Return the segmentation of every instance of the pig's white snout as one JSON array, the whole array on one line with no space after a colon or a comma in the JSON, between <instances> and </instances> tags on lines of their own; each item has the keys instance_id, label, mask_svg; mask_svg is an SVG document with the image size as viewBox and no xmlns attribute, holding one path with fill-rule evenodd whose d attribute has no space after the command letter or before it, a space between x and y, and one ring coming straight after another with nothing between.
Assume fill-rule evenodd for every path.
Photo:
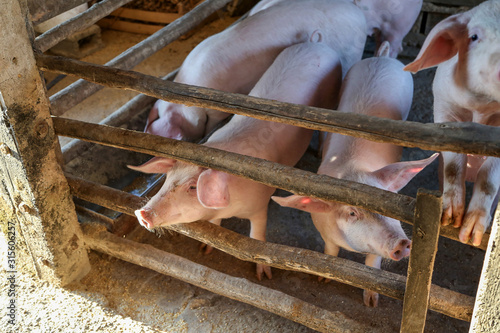
<instances>
[{"instance_id":1,"label":"pig's white snout","mask_svg":"<svg viewBox=\"0 0 500 333\"><path fill-rule=\"evenodd\" d=\"M153 223L152 218L153 212L151 208L145 207L135 211L135 214L138 220L141 225L148 229L152 229L153 227Z\"/></svg>"},{"instance_id":2,"label":"pig's white snout","mask_svg":"<svg viewBox=\"0 0 500 333\"><path fill-rule=\"evenodd\" d=\"M410 255L411 241L407 239L402 239L398 240L394 247L390 252L389 255L392 260L398 261Z\"/></svg>"}]
</instances>

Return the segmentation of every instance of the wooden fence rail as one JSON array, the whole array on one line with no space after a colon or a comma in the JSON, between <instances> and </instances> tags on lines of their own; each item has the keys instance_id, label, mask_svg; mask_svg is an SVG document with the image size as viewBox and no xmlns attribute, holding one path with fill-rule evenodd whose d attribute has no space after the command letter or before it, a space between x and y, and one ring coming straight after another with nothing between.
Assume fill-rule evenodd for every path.
<instances>
[{"instance_id":1,"label":"wooden fence rail","mask_svg":"<svg viewBox=\"0 0 500 333\"><path fill-rule=\"evenodd\" d=\"M202 3L181 17L139 43L125 51L113 59L106 63L106 66L129 69L134 67L141 62L170 43L177 40L181 36L195 27L203 20L232 0L207 0ZM103 87L83 80L79 80L50 97L52 115L63 115L65 112L102 88Z\"/></svg>"},{"instance_id":2,"label":"wooden fence rail","mask_svg":"<svg viewBox=\"0 0 500 333\"><path fill-rule=\"evenodd\" d=\"M56 16L62 13L72 9L78 6L88 2L88 0L67 0L63 1L59 0L46 0L42 1L38 0L28 0L27 3L31 19L34 25L36 25Z\"/></svg>"},{"instance_id":3,"label":"wooden fence rail","mask_svg":"<svg viewBox=\"0 0 500 333\"><path fill-rule=\"evenodd\" d=\"M398 145L440 151L447 151L500 157L500 127L487 126L476 123L432 123L426 124L407 121L400 121L357 114L342 112L275 101L249 96L171 82L136 72L102 66L64 58L37 54L37 64L40 69L74 76L110 87L137 91L147 95L173 102L193 106L205 107L227 112L249 116L260 119L281 122L297 126L349 135L374 141L392 143Z\"/></svg>"},{"instance_id":4,"label":"wooden fence rail","mask_svg":"<svg viewBox=\"0 0 500 333\"><path fill-rule=\"evenodd\" d=\"M360 288L368 289L393 298L402 300L405 292L406 280L404 276L370 267L345 259L305 249L295 248L288 246L255 240L211 223L201 222L186 223L168 226L166 229L172 230L212 246L242 260L265 264L276 268L312 274ZM144 199L121 191L66 175L73 195L81 199L115 210L131 215L145 203ZM429 305L431 310L465 321L470 321L474 301L473 297L461 294L432 284Z\"/></svg>"},{"instance_id":5,"label":"wooden fence rail","mask_svg":"<svg viewBox=\"0 0 500 333\"><path fill-rule=\"evenodd\" d=\"M199 287L235 300L249 304L289 319L321 332L344 333L342 332L363 333L369 331L369 327L357 321L351 319L342 313L328 311L279 291L265 287L242 278L237 278L193 262L173 254L159 250L150 245L143 244L123 239L104 230L91 226L86 226L84 230L85 234L85 243L92 249L112 256L156 271L162 274L168 275Z\"/></svg>"},{"instance_id":6,"label":"wooden fence rail","mask_svg":"<svg viewBox=\"0 0 500 333\"><path fill-rule=\"evenodd\" d=\"M192 143L175 140L124 129L116 128L57 117L53 117L56 134L124 149L182 160L186 162L223 171L260 182L270 186L280 188L301 195L310 195L321 199L340 202L364 208L399 220L408 223L413 223L415 206L415 199L408 196L394 193L359 183L334 178L324 175L320 175L260 159L228 152ZM459 229L449 226L441 228L441 235L458 241ZM488 242L489 234L485 234L479 248L486 249Z\"/></svg>"},{"instance_id":7,"label":"wooden fence rail","mask_svg":"<svg viewBox=\"0 0 500 333\"><path fill-rule=\"evenodd\" d=\"M86 11L47 31L35 39L35 43L41 52L45 52L52 47L72 34L82 29L89 27L100 19L106 16L116 9L133 0L105 0L95 4Z\"/></svg>"},{"instance_id":8,"label":"wooden fence rail","mask_svg":"<svg viewBox=\"0 0 500 333\"><path fill-rule=\"evenodd\" d=\"M413 220L413 213L415 205L415 199L410 197L383 190L367 185L317 174L257 158L237 154L192 143L180 141L129 130L93 124L75 120L53 117L56 134L138 152L172 158L199 165L203 167L216 169L254 180L270 186L280 188L301 195L311 195L320 199L343 202L351 205L362 206L372 211L401 220L409 222Z\"/></svg>"},{"instance_id":9,"label":"wooden fence rail","mask_svg":"<svg viewBox=\"0 0 500 333\"><path fill-rule=\"evenodd\" d=\"M118 127L128 122L132 118L139 115L144 112L149 111L155 102L156 98L147 95L139 94L130 100L100 122L98 124ZM73 140L73 141L65 145L62 149L65 164L68 163L72 160L91 147L92 143L79 140ZM162 78L165 80L173 80L179 69L176 69Z\"/></svg>"}]
</instances>

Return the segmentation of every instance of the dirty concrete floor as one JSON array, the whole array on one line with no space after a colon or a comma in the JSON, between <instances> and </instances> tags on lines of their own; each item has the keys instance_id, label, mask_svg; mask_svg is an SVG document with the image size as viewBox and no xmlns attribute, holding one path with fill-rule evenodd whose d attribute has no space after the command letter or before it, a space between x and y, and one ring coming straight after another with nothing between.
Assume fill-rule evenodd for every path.
<instances>
[{"instance_id":1,"label":"dirty concrete floor","mask_svg":"<svg viewBox=\"0 0 500 333\"><path fill-rule=\"evenodd\" d=\"M92 251L89 254L93 270L82 280L63 289L48 284L26 274L20 275L18 301L21 309L18 315L19 323L13 332L310 332L313 330L263 310L212 293L156 272ZM329 310L339 310L351 318L370 326L373 332L398 332L401 318L402 302L381 295L378 309L365 307L362 302L362 290L335 282L321 283L312 275L273 269L273 279L258 282L254 275L254 264L242 261L216 250L210 256L200 253L198 242L178 234L167 233L160 238L138 226L127 238L165 250L233 276L241 277L288 294ZM440 239L433 278L433 283L471 296L475 294L485 252L445 239ZM271 201L268 229L268 241L318 251L323 251L323 243L307 213L282 208ZM115 183L129 173L125 165L139 163L148 157L127 153L115 149L96 147L80 158L68 164L68 172L105 184ZM186 40L173 43L138 66L135 70L152 75L165 75L180 65L190 49L206 37L222 29L234 20L225 18L208 25ZM106 88L66 113L65 117L97 122L131 98L135 93ZM432 122L431 108L432 104L431 83L434 72L430 70L415 75L415 95L413 107L409 120ZM103 31L102 37L108 47L82 60L99 63L103 63L141 40L146 36L112 31ZM468 332L469 323L453 319L429 310L425 332ZM438 189L436 161L409 184L401 193L414 196L418 187ZM249 222L240 219L230 219L223 222L223 226L248 236ZM299 164L299 168L315 171L320 162L310 150ZM398 262L384 261L382 269L405 275L408 261ZM405 148L404 159L417 159L429 156L432 152ZM342 250L339 256L363 263L363 256ZM66 78L48 93L53 93L75 79ZM4 309L0 310L0 323L6 328ZM6 300L6 289L2 287L1 304ZM411 234L411 227L404 226L407 234ZM64 144L69 141L64 138L60 140ZM284 195L284 191L278 191L278 195Z\"/></svg>"}]
</instances>

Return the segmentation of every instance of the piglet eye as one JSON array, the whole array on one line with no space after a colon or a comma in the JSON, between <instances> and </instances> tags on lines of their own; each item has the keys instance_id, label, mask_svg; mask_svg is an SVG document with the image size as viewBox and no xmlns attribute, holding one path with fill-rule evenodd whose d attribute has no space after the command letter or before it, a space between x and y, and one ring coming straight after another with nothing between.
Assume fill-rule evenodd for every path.
<instances>
[{"instance_id":1,"label":"piglet eye","mask_svg":"<svg viewBox=\"0 0 500 333\"><path fill-rule=\"evenodd\" d=\"M191 190L196 190L197 189L196 185L192 185L188 188Z\"/></svg>"},{"instance_id":2,"label":"piglet eye","mask_svg":"<svg viewBox=\"0 0 500 333\"><path fill-rule=\"evenodd\" d=\"M476 34L472 34L474 35L470 36L470 40L473 41L479 40L478 39L478 35Z\"/></svg>"},{"instance_id":3,"label":"piglet eye","mask_svg":"<svg viewBox=\"0 0 500 333\"><path fill-rule=\"evenodd\" d=\"M354 216L352 217L356 216L356 213L353 211L351 211L350 214L350 216Z\"/></svg>"}]
</instances>

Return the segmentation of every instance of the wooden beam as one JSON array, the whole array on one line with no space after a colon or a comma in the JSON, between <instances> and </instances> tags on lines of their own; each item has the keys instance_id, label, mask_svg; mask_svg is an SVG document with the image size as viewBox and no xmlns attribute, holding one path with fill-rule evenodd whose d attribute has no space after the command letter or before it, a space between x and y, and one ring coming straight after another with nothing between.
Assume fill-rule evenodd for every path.
<instances>
[{"instance_id":1,"label":"wooden beam","mask_svg":"<svg viewBox=\"0 0 500 333\"><path fill-rule=\"evenodd\" d=\"M403 308L403 315L400 332L405 333L419 333L424 331L427 312L429 304L429 296L432 283L432 274L439 237L440 221L442 210L442 201L440 193L423 190L419 190L417 194L417 200L415 212L415 219L413 228L412 247L409 261L407 283Z\"/></svg>"},{"instance_id":2,"label":"wooden beam","mask_svg":"<svg viewBox=\"0 0 500 333\"><path fill-rule=\"evenodd\" d=\"M372 211L404 221L412 221L415 200L410 197L366 185L301 170L257 158L237 154L192 143L175 140L139 132L119 128L115 128L68 119L53 117L57 135L67 136L110 146L148 154L178 159L190 163L227 172L263 183L270 186L284 189L300 195L310 195L320 199L338 201L357 206L362 206Z\"/></svg>"},{"instance_id":3,"label":"wooden beam","mask_svg":"<svg viewBox=\"0 0 500 333\"><path fill-rule=\"evenodd\" d=\"M84 29L90 26L116 9L132 1L133 0L103 0L103 1L95 4L86 11L47 31L35 39L35 43L41 52L45 52L46 51L71 35L76 32Z\"/></svg>"},{"instance_id":4,"label":"wooden beam","mask_svg":"<svg viewBox=\"0 0 500 333\"><path fill-rule=\"evenodd\" d=\"M125 8L121 8L114 11L109 15L115 17L124 18L141 21L166 24L170 23L174 21L183 15L179 13L169 13L149 11L142 10L136 9Z\"/></svg>"},{"instance_id":5,"label":"wooden beam","mask_svg":"<svg viewBox=\"0 0 500 333\"><path fill-rule=\"evenodd\" d=\"M107 208L134 216L134 210L143 206L146 202L143 198L137 197L109 187L81 179L67 174L69 184L74 195L84 200L107 207ZM447 238L460 242L458 235L459 229L449 226L444 226L440 228L440 235ZM403 213L399 208L394 214L395 218L409 224L413 224L413 220L404 220L411 214ZM478 248L486 250L488 241L490 236L487 231L482 238L484 240ZM348 203L351 199L347 193L347 196L340 196L337 198L339 201ZM411 207L415 205L415 201L408 201L407 206L408 212L413 211ZM473 246L470 240L467 245ZM356 206L361 204L356 202ZM353 196L354 194L349 194Z\"/></svg>"},{"instance_id":6,"label":"wooden beam","mask_svg":"<svg viewBox=\"0 0 500 333\"><path fill-rule=\"evenodd\" d=\"M98 224L104 226L109 232L113 232L114 226L114 220L106 216L101 214L94 211L78 205L76 205L76 212L80 223L89 223Z\"/></svg>"},{"instance_id":7,"label":"wooden beam","mask_svg":"<svg viewBox=\"0 0 500 333\"><path fill-rule=\"evenodd\" d=\"M315 306L279 291L262 286L245 279L233 277L193 262L173 254L159 250L150 245L133 242L109 233L101 228L85 226L85 241L91 249L95 250L175 278L226 297L240 301L281 316L321 332L354 332L364 333L369 331L368 327L361 323L355 321L340 312L331 312Z\"/></svg>"},{"instance_id":8,"label":"wooden beam","mask_svg":"<svg viewBox=\"0 0 500 333\"><path fill-rule=\"evenodd\" d=\"M105 64L106 66L127 69L133 68L145 59L188 32L209 16L227 4L230 0L207 0L202 3L175 21L122 53ZM101 89L101 86L82 80L78 80L50 97L51 107L51 113L54 115L61 115L74 106Z\"/></svg>"},{"instance_id":9,"label":"wooden beam","mask_svg":"<svg viewBox=\"0 0 500 333\"><path fill-rule=\"evenodd\" d=\"M139 94L120 107L120 108L102 120L99 124L118 127L128 122L133 117L142 114L142 113L150 110L157 99L153 97L142 94ZM86 151L93 145L92 143L79 140L74 140L62 148L64 159L64 163L66 164ZM173 81L179 69L176 69L162 78L165 80Z\"/></svg>"},{"instance_id":10,"label":"wooden beam","mask_svg":"<svg viewBox=\"0 0 500 333\"><path fill-rule=\"evenodd\" d=\"M404 276L373 268L345 259L328 255L310 250L294 248L289 246L258 241L213 224L200 221L201 222L186 223L169 226L166 229L175 231L221 250L242 260L265 264L281 269L296 271L320 276L356 287L364 289L369 289L390 297L402 300L404 296L406 280ZM144 199L107 187L69 176L68 179L74 195L81 199L102 205L107 208L120 211L126 214L133 215L135 210L142 206ZM462 320L469 321L472 314L474 298L432 284L431 290L430 305L431 310Z\"/></svg>"},{"instance_id":11,"label":"wooden beam","mask_svg":"<svg viewBox=\"0 0 500 333\"><path fill-rule=\"evenodd\" d=\"M365 208L407 223L413 223L415 203L415 199L407 196L386 191L366 185L333 178L325 175L319 175L259 159L223 151L195 144L127 130L114 128L72 120L54 117L55 127L58 134L118 148L177 159L190 163L220 170L243 177L261 182L271 186L281 188L302 195L310 195L327 200L334 200ZM459 241L458 235L459 230L450 226L442 227L443 236ZM489 234L485 234L479 248L485 250Z\"/></svg>"},{"instance_id":12,"label":"wooden beam","mask_svg":"<svg viewBox=\"0 0 500 333\"><path fill-rule=\"evenodd\" d=\"M472 7L476 6L485 1L486 0L434 0L430 1L426 1L426 2L430 2L434 4L440 5L457 6L461 6Z\"/></svg>"},{"instance_id":13,"label":"wooden beam","mask_svg":"<svg viewBox=\"0 0 500 333\"><path fill-rule=\"evenodd\" d=\"M490 332L500 332L500 282L499 278L500 274L500 205L498 205L495 214L492 225L492 230L489 244L486 252L480 280L478 288L470 330L471 333Z\"/></svg>"},{"instance_id":14,"label":"wooden beam","mask_svg":"<svg viewBox=\"0 0 500 333\"><path fill-rule=\"evenodd\" d=\"M137 91L161 99L190 106L205 107L221 111L250 116L264 120L281 122L297 126L358 137L374 141L390 143L407 147L416 147L439 151L447 151L500 157L500 127L488 126L475 123L422 123L390 119L293 104L205 88L167 81L141 73L87 63L66 58L43 55L37 55L37 64L40 69L75 76L110 87Z\"/></svg>"},{"instance_id":15,"label":"wooden beam","mask_svg":"<svg viewBox=\"0 0 500 333\"><path fill-rule=\"evenodd\" d=\"M120 20L116 18L103 18L97 23L102 29L106 29L122 31L136 34L140 34L151 35L165 27L162 25L133 22Z\"/></svg>"},{"instance_id":16,"label":"wooden beam","mask_svg":"<svg viewBox=\"0 0 500 333\"><path fill-rule=\"evenodd\" d=\"M0 132L0 157L1 191L0 210L6 218L5 223L14 228L13 238L16 243L16 250L25 251L28 264L23 268L31 270L41 278L55 284L64 285L84 276L90 269L90 265L68 186L57 160L57 153L60 152L49 111L49 106L42 79L36 66L32 47L33 31L29 23L26 1L3 1L0 22L0 29L3 33L0 55L2 66L0 73L0 91L6 101L1 103Z\"/></svg>"},{"instance_id":17,"label":"wooden beam","mask_svg":"<svg viewBox=\"0 0 500 333\"><path fill-rule=\"evenodd\" d=\"M38 0L27 0L32 23L36 25L56 16L62 13L72 9L80 5L88 2L88 0L46 0L42 1Z\"/></svg>"}]
</instances>

